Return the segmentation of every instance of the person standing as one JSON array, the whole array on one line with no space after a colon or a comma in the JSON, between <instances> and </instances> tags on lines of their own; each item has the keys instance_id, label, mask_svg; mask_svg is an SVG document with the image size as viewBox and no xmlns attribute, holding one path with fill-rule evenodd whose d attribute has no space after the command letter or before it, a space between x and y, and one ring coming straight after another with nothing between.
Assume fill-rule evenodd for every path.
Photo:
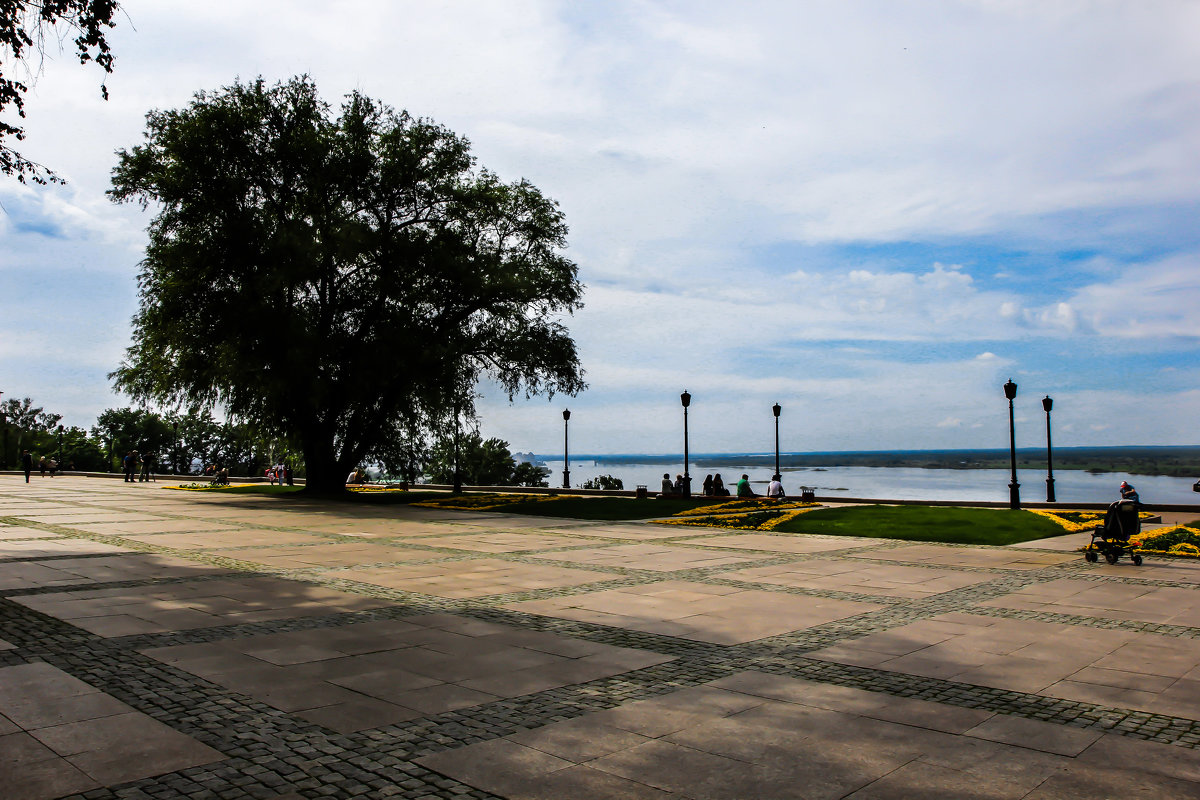
<instances>
[{"instance_id":1,"label":"person standing","mask_svg":"<svg viewBox=\"0 0 1200 800\"><path fill-rule=\"evenodd\" d=\"M21 457L22 467L25 477L25 481L28 485L30 478L33 466L33 460L32 456L28 450L24 450Z\"/></svg>"},{"instance_id":2,"label":"person standing","mask_svg":"<svg viewBox=\"0 0 1200 800\"><path fill-rule=\"evenodd\" d=\"M125 482L134 482L134 476L136 461L135 450L127 453L122 462Z\"/></svg>"},{"instance_id":3,"label":"person standing","mask_svg":"<svg viewBox=\"0 0 1200 800\"><path fill-rule=\"evenodd\" d=\"M40 473L40 477L44 478L46 474L47 464L45 456L40 456L38 463L38 468Z\"/></svg>"}]
</instances>

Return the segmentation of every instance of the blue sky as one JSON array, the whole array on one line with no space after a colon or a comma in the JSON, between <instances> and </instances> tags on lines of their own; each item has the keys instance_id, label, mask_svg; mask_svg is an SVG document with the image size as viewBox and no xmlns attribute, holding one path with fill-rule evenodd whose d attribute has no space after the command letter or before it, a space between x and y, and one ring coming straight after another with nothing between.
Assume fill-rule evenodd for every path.
<instances>
[{"instance_id":1,"label":"blue sky","mask_svg":"<svg viewBox=\"0 0 1200 800\"><path fill-rule=\"evenodd\" d=\"M26 155L55 167L71 181L67 187L0 187L0 391L34 399L87 426L103 408L123 403L106 380L128 342L147 213L104 199L115 150L139 143L147 110L183 106L194 92L261 75L271 81L309 72L330 102L356 89L470 137L480 162L507 179L527 178L561 203L572 231L569 251L587 288L585 308L570 319L591 387L581 397L509 402L482 386L481 429L520 449L552 454L561 448L561 409L571 407L573 452L669 452L681 447L680 391L692 392L691 429L694 452L764 451L773 445L772 403L782 403L782 446L790 451L1004 447L1007 412L1000 386L1010 377L1018 383L1018 444L1036 447L1044 436L1040 397L1054 396L1056 444L1195 444L1200 405L1200 157L1200 6L1194 3L889 2L463 2L156 2L132 0L113 38L117 60L108 103L99 99L100 74L57 54L45 63L28 103Z\"/></svg>"}]
</instances>

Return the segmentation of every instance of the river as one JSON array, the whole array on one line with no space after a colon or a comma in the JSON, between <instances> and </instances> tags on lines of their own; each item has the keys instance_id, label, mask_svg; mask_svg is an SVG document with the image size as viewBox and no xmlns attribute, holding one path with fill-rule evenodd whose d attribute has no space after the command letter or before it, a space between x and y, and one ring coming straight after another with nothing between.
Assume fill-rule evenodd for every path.
<instances>
[{"instance_id":1,"label":"river","mask_svg":"<svg viewBox=\"0 0 1200 800\"><path fill-rule=\"evenodd\" d=\"M782 472L785 491L798 495L802 487L814 488L819 496L834 498L839 496L859 498L1006 502L1009 498L1009 469L974 469L966 470L882 467L829 467L825 468L784 468ZM1192 492L1193 479L1162 476L1135 475L1117 472L1094 474L1079 470L1063 470L1055 472L1055 489L1058 502L1110 502L1119 498L1118 487L1123 480L1135 485L1144 503L1200 505L1200 493ZM606 473L621 479L628 491L645 484L651 491L658 491L664 471L673 477L682 472L682 464L605 463L602 459L573 460L570 467L571 486L578 487L587 480ZM706 474L719 473L730 490L743 473L748 474L758 493L763 492L772 472L771 468L743 466L732 459L726 465L691 470L693 491L699 493ZM1019 470L1018 475L1022 499L1029 503L1046 500L1045 471ZM553 486L562 486L563 460L546 460L543 464L552 471L548 481Z\"/></svg>"}]
</instances>

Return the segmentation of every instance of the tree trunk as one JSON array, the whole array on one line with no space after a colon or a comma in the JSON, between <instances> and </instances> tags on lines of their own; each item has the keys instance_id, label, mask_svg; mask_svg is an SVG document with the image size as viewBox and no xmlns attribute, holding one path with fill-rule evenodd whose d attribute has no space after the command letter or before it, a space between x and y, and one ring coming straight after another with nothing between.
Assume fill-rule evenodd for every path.
<instances>
[{"instance_id":1,"label":"tree trunk","mask_svg":"<svg viewBox=\"0 0 1200 800\"><path fill-rule=\"evenodd\" d=\"M318 431L311 437L307 436L301 437L306 471L304 494L326 496L343 496L347 494L346 483L348 469L343 467L328 441L323 441Z\"/></svg>"}]
</instances>

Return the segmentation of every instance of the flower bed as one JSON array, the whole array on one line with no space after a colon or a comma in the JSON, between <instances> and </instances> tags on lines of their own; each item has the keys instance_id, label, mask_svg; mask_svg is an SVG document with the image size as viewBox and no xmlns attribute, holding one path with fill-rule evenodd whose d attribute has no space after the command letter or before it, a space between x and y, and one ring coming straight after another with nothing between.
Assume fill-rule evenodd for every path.
<instances>
[{"instance_id":1,"label":"flower bed","mask_svg":"<svg viewBox=\"0 0 1200 800\"><path fill-rule=\"evenodd\" d=\"M673 516L677 517L698 516L706 516L718 514L730 514L755 511L774 511L815 506L817 503L783 500L778 500L767 498L742 498L716 504L704 505L678 512Z\"/></svg>"},{"instance_id":2,"label":"flower bed","mask_svg":"<svg viewBox=\"0 0 1200 800\"><path fill-rule=\"evenodd\" d=\"M1050 511L1035 509L1028 509L1033 513L1051 520L1069 532L1076 532L1089 531L1103 524L1105 512L1101 511ZM1149 512L1139 512L1139 518L1144 522L1159 520L1159 515Z\"/></svg>"},{"instance_id":3,"label":"flower bed","mask_svg":"<svg viewBox=\"0 0 1200 800\"><path fill-rule=\"evenodd\" d=\"M488 510L501 509L507 506L524 503L555 501L559 496L549 496L526 494L511 495L507 494L480 494L478 495L458 495L417 502L411 505L422 507L458 510Z\"/></svg>"},{"instance_id":4,"label":"flower bed","mask_svg":"<svg viewBox=\"0 0 1200 800\"><path fill-rule=\"evenodd\" d=\"M221 491L236 488L261 485L259 484L240 483L238 484L223 484L215 485L207 483L195 483L163 486L162 488L173 490L194 491Z\"/></svg>"},{"instance_id":5,"label":"flower bed","mask_svg":"<svg viewBox=\"0 0 1200 800\"><path fill-rule=\"evenodd\" d=\"M704 527L717 527L741 530L769 531L786 521L819 506L814 503L807 503L759 510L753 510L739 514L735 513L702 516L679 514L670 519L656 520L657 524Z\"/></svg>"},{"instance_id":6,"label":"flower bed","mask_svg":"<svg viewBox=\"0 0 1200 800\"><path fill-rule=\"evenodd\" d=\"M1143 533L1131 540L1139 553L1176 556L1190 558L1200 558L1200 529L1179 525L1157 529Z\"/></svg>"}]
</instances>

